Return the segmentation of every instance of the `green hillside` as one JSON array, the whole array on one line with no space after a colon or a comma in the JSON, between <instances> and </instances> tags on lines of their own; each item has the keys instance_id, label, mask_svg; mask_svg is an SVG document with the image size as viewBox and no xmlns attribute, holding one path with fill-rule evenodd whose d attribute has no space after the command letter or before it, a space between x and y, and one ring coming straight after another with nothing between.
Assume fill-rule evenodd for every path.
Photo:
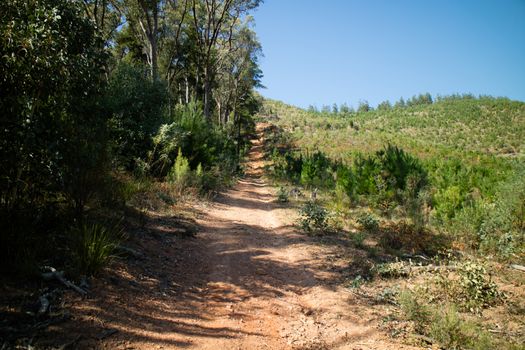
<instances>
[{"instance_id":1,"label":"green hillside","mask_svg":"<svg viewBox=\"0 0 525 350\"><path fill-rule=\"evenodd\" d=\"M491 155L514 158L519 158L525 156L525 103L501 98L483 98L481 99L453 99L440 101L432 104L355 113L332 113L310 112L272 100L265 100L265 112L279 116L278 125L293 133L302 147L319 148L331 155L336 156L357 150L367 152L376 150L386 143L394 143L423 157L427 157L439 153L448 154L453 153L458 154L463 158L466 154L478 156Z\"/></svg>"},{"instance_id":2,"label":"green hillside","mask_svg":"<svg viewBox=\"0 0 525 350\"><path fill-rule=\"evenodd\" d=\"M276 143L281 145L269 151L274 163L274 176L307 187L319 187L332 197L331 206L339 208L371 207L383 217L391 217L393 207L402 208L408 218L414 201L419 201L421 220L430 223L426 226L436 232L451 234L458 242L483 251L489 251L506 258L522 259L525 225L525 103L502 98L462 96L453 96L419 104L415 97L410 106L394 107L388 105L376 110L358 111L325 108L320 112L313 109L305 110L272 100L264 100L264 113L281 130ZM409 200L405 188L411 169L402 169L412 162L425 185ZM388 145L397 147L408 161L404 163L396 159L385 159ZM399 184L396 188L392 183L397 175ZM397 173L404 174L401 182ZM289 147L282 147L283 141Z\"/></svg>"}]
</instances>

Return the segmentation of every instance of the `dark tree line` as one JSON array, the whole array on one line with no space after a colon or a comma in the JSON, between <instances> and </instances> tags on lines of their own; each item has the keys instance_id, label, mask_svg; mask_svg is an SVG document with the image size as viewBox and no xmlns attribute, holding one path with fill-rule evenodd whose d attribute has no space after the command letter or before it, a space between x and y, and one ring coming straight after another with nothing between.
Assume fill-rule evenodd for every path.
<instances>
[{"instance_id":1,"label":"dark tree line","mask_svg":"<svg viewBox=\"0 0 525 350\"><path fill-rule=\"evenodd\" d=\"M0 3L0 149L0 248L5 267L18 264L30 254L38 259L43 246L52 246L56 241L65 239L69 228L86 220L89 211L120 199L115 187L115 174L120 172L163 179L174 164L179 150L201 172L222 170L234 171L245 142L245 135L252 126L251 118L259 104L253 89L260 85L261 72L256 61L262 52L249 15L261 2L256 0L6 0Z\"/></svg>"}]
</instances>

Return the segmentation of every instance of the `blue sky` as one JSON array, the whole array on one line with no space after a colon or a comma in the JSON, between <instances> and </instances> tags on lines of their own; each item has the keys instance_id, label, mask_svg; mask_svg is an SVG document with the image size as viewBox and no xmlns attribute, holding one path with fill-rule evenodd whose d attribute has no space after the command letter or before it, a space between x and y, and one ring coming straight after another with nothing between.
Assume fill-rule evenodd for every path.
<instances>
[{"instance_id":1,"label":"blue sky","mask_svg":"<svg viewBox=\"0 0 525 350\"><path fill-rule=\"evenodd\" d=\"M429 91L432 95L458 93L487 94L525 101L525 0L440 0L270 0L266 0L255 13L255 29L263 47L264 57L259 61L264 74L263 83L267 88L259 91L265 96L303 107L344 102L357 107L359 100L366 100L374 106L384 100L397 101L401 96L405 98Z\"/></svg>"}]
</instances>

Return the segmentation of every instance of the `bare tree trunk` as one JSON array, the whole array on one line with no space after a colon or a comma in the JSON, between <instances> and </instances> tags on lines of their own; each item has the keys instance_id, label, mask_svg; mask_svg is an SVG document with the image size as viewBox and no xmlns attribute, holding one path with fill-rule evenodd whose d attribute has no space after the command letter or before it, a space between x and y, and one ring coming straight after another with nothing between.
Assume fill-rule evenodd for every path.
<instances>
[{"instance_id":1,"label":"bare tree trunk","mask_svg":"<svg viewBox=\"0 0 525 350\"><path fill-rule=\"evenodd\" d=\"M158 79L158 44L157 40L158 28L158 20L159 4L156 0L152 4L154 7L150 9L147 3L143 0L138 0L138 3L142 10L146 20L146 24L139 16L138 20L142 31L148 43L148 50L147 54L151 72L152 79L155 81Z\"/></svg>"},{"instance_id":2,"label":"bare tree trunk","mask_svg":"<svg viewBox=\"0 0 525 350\"><path fill-rule=\"evenodd\" d=\"M185 103L188 104L189 102L189 84L187 74L185 77Z\"/></svg>"},{"instance_id":3,"label":"bare tree trunk","mask_svg":"<svg viewBox=\"0 0 525 350\"><path fill-rule=\"evenodd\" d=\"M210 121L211 117L211 102L212 96L211 85L211 81L210 71L209 67L205 67L204 74L204 80L203 84L204 92L204 115L207 120Z\"/></svg>"}]
</instances>

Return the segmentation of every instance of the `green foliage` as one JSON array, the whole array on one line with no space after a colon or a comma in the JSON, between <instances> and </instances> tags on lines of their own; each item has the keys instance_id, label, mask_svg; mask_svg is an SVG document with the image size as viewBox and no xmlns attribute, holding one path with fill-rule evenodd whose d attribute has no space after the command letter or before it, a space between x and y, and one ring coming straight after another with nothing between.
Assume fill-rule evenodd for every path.
<instances>
[{"instance_id":1,"label":"green foliage","mask_svg":"<svg viewBox=\"0 0 525 350\"><path fill-rule=\"evenodd\" d=\"M2 94L0 101L0 128L2 132L0 139L0 158L2 162L0 169L0 231L1 241L5 242L18 235L25 237L21 245L2 244L0 251L6 267L16 260L14 255L25 254L30 250L38 250L38 244L62 226L55 220L62 206L70 209L77 218L81 217L88 202L102 186L108 166L106 124L106 114L100 102L104 92L104 67L108 58L93 23L84 16L84 10L80 3L63 0L0 1L0 50L1 54L0 75L0 90ZM16 226L21 214L28 215L24 225Z\"/></svg>"},{"instance_id":2,"label":"green foliage","mask_svg":"<svg viewBox=\"0 0 525 350\"><path fill-rule=\"evenodd\" d=\"M357 198L357 180L351 168L344 165L340 165L337 169L336 176L336 191L340 193L347 195L350 200L355 201Z\"/></svg>"},{"instance_id":3,"label":"green foliage","mask_svg":"<svg viewBox=\"0 0 525 350\"><path fill-rule=\"evenodd\" d=\"M362 226L362 228L369 232L376 232L379 228L379 222L377 218L372 214L367 212L359 216L356 220L358 224Z\"/></svg>"},{"instance_id":4,"label":"green foliage","mask_svg":"<svg viewBox=\"0 0 525 350\"><path fill-rule=\"evenodd\" d=\"M279 189L279 191L277 193L277 200L282 203L285 203L289 201L288 194L288 193L285 188L281 186Z\"/></svg>"},{"instance_id":5,"label":"green foliage","mask_svg":"<svg viewBox=\"0 0 525 350\"><path fill-rule=\"evenodd\" d=\"M406 319L414 322L416 332L420 333L424 333L427 325L430 321L431 313L428 307L419 301L416 295L412 291L404 290L399 293L398 300L400 307L403 312Z\"/></svg>"},{"instance_id":6,"label":"green foliage","mask_svg":"<svg viewBox=\"0 0 525 350\"><path fill-rule=\"evenodd\" d=\"M12 265L30 265L51 257L46 246L56 246L58 262L66 249L65 240L60 239L71 222L84 222L106 206L129 204L135 193L133 186L120 185L113 177L133 175L146 183L152 175L162 180L173 167L173 174L180 183L182 168L187 167L188 184L204 191L229 183L239 168L240 159L249 142L248 134L254 130L252 115L259 109L260 99L252 90L260 84L261 73L257 63L261 48L250 26L250 19L235 22L257 6L259 1L225 3L223 16L216 30L222 33L227 26L233 40L215 40L209 50L200 50L196 34L203 33L212 15L200 1L196 7L200 14L195 27L178 4L155 2L158 12L151 9L151 4L123 1L117 6L109 2L55 0L0 0L0 131L0 252L2 269L14 270ZM153 31L144 37L137 26L139 17L145 21L154 20ZM187 160L185 165L177 154L179 148ZM206 117L200 102L188 102L192 99L206 103ZM220 64L216 59L218 50L222 50ZM124 17L127 24L119 24Z\"/></svg>"},{"instance_id":7,"label":"green foliage","mask_svg":"<svg viewBox=\"0 0 525 350\"><path fill-rule=\"evenodd\" d=\"M399 262L379 264L373 267L373 272L379 276L385 278L394 278L407 277L408 275L405 263L397 261Z\"/></svg>"},{"instance_id":8,"label":"green foliage","mask_svg":"<svg viewBox=\"0 0 525 350\"><path fill-rule=\"evenodd\" d=\"M273 152L270 154L273 169L272 174L276 178L290 181L297 184L300 180L303 164L303 158L301 154L296 155L289 151L287 151L282 155L277 148L273 148Z\"/></svg>"},{"instance_id":9,"label":"green foliage","mask_svg":"<svg viewBox=\"0 0 525 350\"><path fill-rule=\"evenodd\" d=\"M368 235L364 232L357 232L355 233L350 235L350 238L354 245L358 248L364 249L365 247L364 241L366 240L367 236Z\"/></svg>"},{"instance_id":10,"label":"green foliage","mask_svg":"<svg viewBox=\"0 0 525 350\"><path fill-rule=\"evenodd\" d=\"M489 334L483 331L480 326L471 321L463 320L458 313L453 305L439 311L434 311L431 324L429 328L429 336L439 341L443 348L455 350L466 349L477 349L481 350L494 348L494 345Z\"/></svg>"},{"instance_id":11,"label":"green foliage","mask_svg":"<svg viewBox=\"0 0 525 350\"><path fill-rule=\"evenodd\" d=\"M232 170L237 163L238 159L236 146L231 137L228 136L227 131L210 124L205 119L201 108L198 103L193 102L188 105L177 107L174 116L174 122L161 125L156 136L153 138L154 148L150 155L150 160L154 174L160 176L164 176L171 167L180 149L187 158L191 168L195 169L200 164L202 169L207 169L213 166L219 165L224 169Z\"/></svg>"},{"instance_id":12,"label":"green foliage","mask_svg":"<svg viewBox=\"0 0 525 350\"><path fill-rule=\"evenodd\" d=\"M473 262L465 262L459 265L459 274L460 278L459 283L459 298L470 311L475 311L485 307L491 306L500 301L503 295L498 289L496 284L491 281L486 269L483 265Z\"/></svg>"},{"instance_id":13,"label":"green foliage","mask_svg":"<svg viewBox=\"0 0 525 350\"><path fill-rule=\"evenodd\" d=\"M415 331L419 334L424 334L436 341L444 348L457 350L464 349L494 349L495 343L490 335L474 322L463 319L457 311L453 304L438 308L425 304L417 293L405 290L400 293L398 297L399 304L405 318L414 323Z\"/></svg>"},{"instance_id":14,"label":"green foliage","mask_svg":"<svg viewBox=\"0 0 525 350\"><path fill-rule=\"evenodd\" d=\"M108 264L111 259L120 239L122 235L121 231L116 228L108 228L100 224L83 224L78 227L73 229L70 233L73 239L72 254L73 261L76 271L82 274L90 276L100 272L102 268Z\"/></svg>"},{"instance_id":15,"label":"green foliage","mask_svg":"<svg viewBox=\"0 0 525 350\"><path fill-rule=\"evenodd\" d=\"M357 189L356 189L358 194L375 194L378 190L377 181L380 175L381 170L380 165L376 158L369 156L370 157L365 157L360 154L358 154L354 161L354 173L356 177Z\"/></svg>"},{"instance_id":16,"label":"green foliage","mask_svg":"<svg viewBox=\"0 0 525 350\"><path fill-rule=\"evenodd\" d=\"M313 233L322 234L327 232L328 228L328 214L327 210L315 201L307 201L301 209L300 211L301 219L300 223L303 230L308 233Z\"/></svg>"},{"instance_id":17,"label":"green foliage","mask_svg":"<svg viewBox=\"0 0 525 350\"><path fill-rule=\"evenodd\" d=\"M516 256L525 251L525 171L521 170L500 186L497 197L490 209L490 214L485 217L479 226L479 230L480 248L485 251L495 251L505 258Z\"/></svg>"},{"instance_id":18,"label":"green foliage","mask_svg":"<svg viewBox=\"0 0 525 350\"><path fill-rule=\"evenodd\" d=\"M504 298L504 294L500 292L497 286L492 280L484 265L475 261L465 261L457 264L457 274L453 276L446 273L442 273L437 276L436 281L438 287L438 293L440 297L444 296L458 304L463 309L472 312L478 313L483 309L500 303Z\"/></svg>"},{"instance_id":19,"label":"green foliage","mask_svg":"<svg viewBox=\"0 0 525 350\"><path fill-rule=\"evenodd\" d=\"M405 190L409 177L412 177L411 191L416 194L428 184L426 171L419 160L407 153L401 148L389 144L383 149L377 152L376 155L381 167L382 176L385 180L389 188L399 190Z\"/></svg>"},{"instance_id":20,"label":"green foliage","mask_svg":"<svg viewBox=\"0 0 525 350\"><path fill-rule=\"evenodd\" d=\"M449 229L458 232L464 241L469 244L472 248L479 249L483 252L496 254L503 259L512 259L516 261L525 250L524 213L525 209L525 183L522 169L518 169L515 174L495 188L496 192L495 198L491 200L485 199L479 199L463 207L449 223Z\"/></svg>"},{"instance_id":21,"label":"green foliage","mask_svg":"<svg viewBox=\"0 0 525 350\"><path fill-rule=\"evenodd\" d=\"M426 93L408 100L409 107L402 98L392 109L382 108L362 113L355 113L349 118L298 109L276 101L266 100L265 107L279 116L276 125L286 133L297 154L306 149L319 149L328 159L337 160L335 183L327 188L335 193L340 204L369 205L379 209L386 215L406 215L412 222L415 231L421 232L427 229L446 233L471 248L496 255L501 258L521 261L524 249L523 218L523 202L518 195L523 187L519 180L525 178L522 171L525 127L525 103L502 98L466 95L438 96L435 100ZM292 165L282 157L283 164ZM343 201L348 196L350 201Z\"/></svg>"},{"instance_id":22,"label":"green foliage","mask_svg":"<svg viewBox=\"0 0 525 350\"><path fill-rule=\"evenodd\" d=\"M331 174L331 162L324 153L317 151L312 154L307 152L303 158L300 178L301 184L307 187L327 187L329 188L333 181Z\"/></svg>"},{"instance_id":23,"label":"green foliage","mask_svg":"<svg viewBox=\"0 0 525 350\"><path fill-rule=\"evenodd\" d=\"M108 107L111 112L111 117L108 123L111 135L113 153L128 170L132 170L140 165L134 160L144 159L153 146L152 139L164 119L164 106L166 105L168 96L166 87L164 83L150 80L145 73L146 67L133 66L125 63L119 63L110 76L108 90L106 98Z\"/></svg>"},{"instance_id":24,"label":"green foliage","mask_svg":"<svg viewBox=\"0 0 525 350\"><path fill-rule=\"evenodd\" d=\"M175 162L173 166L168 174L167 179L169 182L173 183L182 188L187 184L190 179L190 175L191 171L189 164L188 159L184 157L180 148L179 149L178 154L176 158ZM202 174L202 168L201 171Z\"/></svg>"}]
</instances>

